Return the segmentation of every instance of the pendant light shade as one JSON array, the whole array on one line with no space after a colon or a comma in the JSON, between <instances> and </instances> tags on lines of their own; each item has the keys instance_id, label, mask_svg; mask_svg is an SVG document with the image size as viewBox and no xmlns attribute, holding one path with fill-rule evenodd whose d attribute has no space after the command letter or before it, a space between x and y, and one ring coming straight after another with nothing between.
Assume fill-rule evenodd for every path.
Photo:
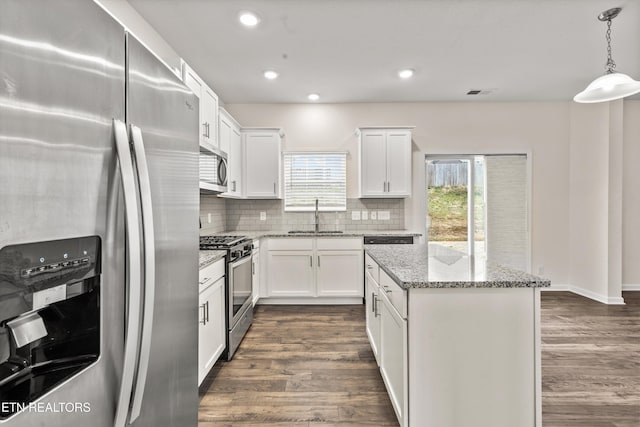
<instances>
[{"instance_id":1,"label":"pendant light shade","mask_svg":"<svg viewBox=\"0 0 640 427\"><path fill-rule=\"evenodd\" d=\"M615 72L613 73L604 75L595 79L593 82L588 85L586 89L576 95L573 100L579 103L593 103L610 101L626 97L640 92L640 83L625 74Z\"/></svg>"},{"instance_id":2,"label":"pendant light shade","mask_svg":"<svg viewBox=\"0 0 640 427\"><path fill-rule=\"evenodd\" d=\"M588 85L586 89L579 93L573 98L575 102L584 103L593 103L610 101L626 97L640 92L640 82L633 79L627 75L615 71L616 65L612 58L611 41L611 22L620 12L622 8L612 8L601 13L598 17L599 20L607 23L606 39L607 43L607 61L605 66L606 74L596 79Z\"/></svg>"}]
</instances>

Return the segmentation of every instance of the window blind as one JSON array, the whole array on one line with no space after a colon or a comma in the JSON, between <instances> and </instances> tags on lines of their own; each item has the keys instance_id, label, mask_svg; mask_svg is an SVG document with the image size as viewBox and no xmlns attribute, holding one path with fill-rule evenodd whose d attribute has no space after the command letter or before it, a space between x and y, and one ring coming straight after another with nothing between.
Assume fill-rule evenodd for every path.
<instances>
[{"instance_id":1,"label":"window blind","mask_svg":"<svg viewBox=\"0 0 640 427\"><path fill-rule=\"evenodd\" d=\"M311 211L315 209L315 199L319 200L319 210L328 211L346 211L346 153L315 152L311 153L297 152L289 152L284 154L284 189L285 211Z\"/></svg>"}]
</instances>

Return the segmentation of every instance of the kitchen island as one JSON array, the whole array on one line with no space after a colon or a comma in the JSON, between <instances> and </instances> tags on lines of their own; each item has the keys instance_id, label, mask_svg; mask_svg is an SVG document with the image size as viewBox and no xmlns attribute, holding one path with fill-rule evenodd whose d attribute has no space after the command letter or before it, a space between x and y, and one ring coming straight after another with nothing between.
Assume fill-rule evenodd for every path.
<instances>
[{"instance_id":1,"label":"kitchen island","mask_svg":"<svg viewBox=\"0 0 640 427\"><path fill-rule=\"evenodd\" d=\"M514 427L541 427L540 300L540 288L551 285L547 280L436 245L365 245L365 292L367 308L367 333L401 427Z\"/></svg>"}]
</instances>

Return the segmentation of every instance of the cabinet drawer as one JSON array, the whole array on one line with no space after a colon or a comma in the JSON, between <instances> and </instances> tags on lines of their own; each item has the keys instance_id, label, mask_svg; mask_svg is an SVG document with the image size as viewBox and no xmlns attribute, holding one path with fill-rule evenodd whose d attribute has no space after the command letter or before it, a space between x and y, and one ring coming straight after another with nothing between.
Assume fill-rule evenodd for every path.
<instances>
[{"instance_id":1,"label":"cabinet drawer","mask_svg":"<svg viewBox=\"0 0 640 427\"><path fill-rule=\"evenodd\" d=\"M334 238L330 237L328 238L317 238L317 250L358 250L362 249L362 238Z\"/></svg>"},{"instance_id":2,"label":"cabinet drawer","mask_svg":"<svg viewBox=\"0 0 640 427\"><path fill-rule=\"evenodd\" d=\"M199 292L201 292L214 282L225 275L225 259L223 258L199 270Z\"/></svg>"},{"instance_id":3,"label":"cabinet drawer","mask_svg":"<svg viewBox=\"0 0 640 427\"><path fill-rule=\"evenodd\" d=\"M403 319L407 319L407 304L406 291L404 290L383 271L381 269L380 274L380 288L381 294L384 294Z\"/></svg>"},{"instance_id":4,"label":"cabinet drawer","mask_svg":"<svg viewBox=\"0 0 640 427\"><path fill-rule=\"evenodd\" d=\"M293 238L283 238L269 239L268 244L268 250L313 250L313 239L309 238Z\"/></svg>"},{"instance_id":5,"label":"cabinet drawer","mask_svg":"<svg viewBox=\"0 0 640 427\"><path fill-rule=\"evenodd\" d=\"M379 278L379 267L377 263L367 254L365 254L365 272L371 275L375 282L379 283L380 279Z\"/></svg>"}]
</instances>

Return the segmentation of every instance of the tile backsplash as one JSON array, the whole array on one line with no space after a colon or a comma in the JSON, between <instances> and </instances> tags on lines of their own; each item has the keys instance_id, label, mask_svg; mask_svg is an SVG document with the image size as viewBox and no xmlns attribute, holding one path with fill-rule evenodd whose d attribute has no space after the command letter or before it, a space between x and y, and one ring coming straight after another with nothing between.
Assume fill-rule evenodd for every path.
<instances>
[{"instance_id":1,"label":"tile backsplash","mask_svg":"<svg viewBox=\"0 0 640 427\"><path fill-rule=\"evenodd\" d=\"M242 230L251 231L274 230L312 230L314 226L314 212L284 212L284 200L248 200L226 199L226 231ZM404 199L363 199L353 198L347 200L347 210L339 212L320 212L320 230L391 230L404 229ZM358 220L353 219L353 212L357 212ZM368 219L362 219L364 210ZM265 214L265 219L261 220L261 213ZM376 219L372 219L372 214L375 214Z\"/></svg>"},{"instance_id":2,"label":"tile backsplash","mask_svg":"<svg viewBox=\"0 0 640 427\"><path fill-rule=\"evenodd\" d=\"M218 197L215 195L206 195L200 194L200 213L201 233L214 233L226 231L226 208L226 199Z\"/></svg>"}]
</instances>

